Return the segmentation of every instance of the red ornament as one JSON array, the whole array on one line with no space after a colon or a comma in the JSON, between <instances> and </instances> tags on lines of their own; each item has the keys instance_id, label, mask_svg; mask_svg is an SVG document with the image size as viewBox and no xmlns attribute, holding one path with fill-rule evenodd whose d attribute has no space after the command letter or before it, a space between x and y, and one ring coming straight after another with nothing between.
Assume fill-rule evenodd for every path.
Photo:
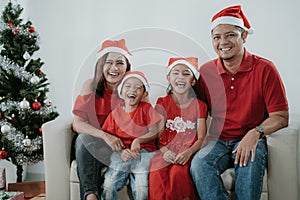
<instances>
[{"instance_id":1,"label":"red ornament","mask_svg":"<svg viewBox=\"0 0 300 200\"><path fill-rule=\"evenodd\" d=\"M0 112L0 120L2 120L2 112Z\"/></svg>"},{"instance_id":2,"label":"red ornament","mask_svg":"<svg viewBox=\"0 0 300 200\"><path fill-rule=\"evenodd\" d=\"M16 35L21 31L19 29L15 29L13 33L15 35Z\"/></svg>"},{"instance_id":3,"label":"red ornament","mask_svg":"<svg viewBox=\"0 0 300 200\"><path fill-rule=\"evenodd\" d=\"M40 126L39 130L39 134L42 135L42 128Z\"/></svg>"},{"instance_id":4,"label":"red ornament","mask_svg":"<svg viewBox=\"0 0 300 200\"><path fill-rule=\"evenodd\" d=\"M44 72L40 71L39 74L40 75L44 75Z\"/></svg>"},{"instance_id":5,"label":"red ornament","mask_svg":"<svg viewBox=\"0 0 300 200\"><path fill-rule=\"evenodd\" d=\"M35 31L34 27L30 26L32 27L28 27L28 32L31 33L35 32Z\"/></svg>"},{"instance_id":6,"label":"red ornament","mask_svg":"<svg viewBox=\"0 0 300 200\"><path fill-rule=\"evenodd\" d=\"M15 26L13 22L10 21L7 23L8 27L13 28Z\"/></svg>"},{"instance_id":7,"label":"red ornament","mask_svg":"<svg viewBox=\"0 0 300 200\"><path fill-rule=\"evenodd\" d=\"M2 148L2 150L0 150L0 159L6 159L8 156L8 152L4 150L6 149Z\"/></svg>"},{"instance_id":8,"label":"red ornament","mask_svg":"<svg viewBox=\"0 0 300 200\"><path fill-rule=\"evenodd\" d=\"M39 110L41 107L41 103L36 100L32 103L32 109L35 110Z\"/></svg>"}]
</instances>

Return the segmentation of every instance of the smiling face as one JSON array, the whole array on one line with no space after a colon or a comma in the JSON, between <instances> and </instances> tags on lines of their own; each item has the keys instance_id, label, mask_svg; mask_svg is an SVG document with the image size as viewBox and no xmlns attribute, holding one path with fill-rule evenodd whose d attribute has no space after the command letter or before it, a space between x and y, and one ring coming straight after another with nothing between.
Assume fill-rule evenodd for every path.
<instances>
[{"instance_id":1,"label":"smiling face","mask_svg":"<svg viewBox=\"0 0 300 200\"><path fill-rule=\"evenodd\" d=\"M122 54L113 52L110 52L108 55L104 64L103 71L104 76L106 80L106 83L109 88L114 89L117 84L123 77L125 73L127 68L127 64L126 59Z\"/></svg>"},{"instance_id":2,"label":"smiling face","mask_svg":"<svg viewBox=\"0 0 300 200\"><path fill-rule=\"evenodd\" d=\"M173 93L180 94L189 94L189 89L190 91L191 86L195 84L196 80L193 73L190 68L183 64L178 64L174 66L168 75L167 78L172 88Z\"/></svg>"},{"instance_id":3,"label":"smiling face","mask_svg":"<svg viewBox=\"0 0 300 200\"><path fill-rule=\"evenodd\" d=\"M218 54L221 59L226 60L233 60L237 58L243 57L243 45L245 42L248 33L245 31L240 31L243 30L235 26L227 24L221 24L217 26L212 30L212 41L215 52Z\"/></svg>"},{"instance_id":4,"label":"smiling face","mask_svg":"<svg viewBox=\"0 0 300 200\"><path fill-rule=\"evenodd\" d=\"M129 109L135 108L138 106L142 99L148 95L148 92L145 91L145 88L142 82L142 81L135 77L130 77L124 81L121 91L121 96L122 98L125 102L125 106L127 106L131 108Z\"/></svg>"}]
</instances>

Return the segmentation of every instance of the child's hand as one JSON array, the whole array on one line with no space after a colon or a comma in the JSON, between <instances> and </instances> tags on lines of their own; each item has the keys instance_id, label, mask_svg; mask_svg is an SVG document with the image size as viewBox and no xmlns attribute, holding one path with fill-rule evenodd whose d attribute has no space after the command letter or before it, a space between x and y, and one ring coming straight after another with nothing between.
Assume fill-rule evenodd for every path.
<instances>
[{"instance_id":1,"label":"child's hand","mask_svg":"<svg viewBox=\"0 0 300 200\"><path fill-rule=\"evenodd\" d=\"M190 150L188 149L182 152L177 155L174 161L174 165L175 164L185 165L188 161L190 158L192 154Z\"/></svg>"},{"instance_id":2,"label":"child's hand","mask_svg":"<svg viewBox=\"0 0 300 200\"><path fill-rule=\"evenodd\" d=\"M130 159L132 158L131 151L128 149L124 149L120 151L120 155L122 160L125 162L126 162Z\"/></svg>"},{"instance_id":3,"label":"child's hand","mask_svg":"<svg viewBox=\"0 0 300 200\"><path fill-rule=\"evenodd\" d=\"M166 162L173 163L174 163L175 157L176 156L175 153L169 150L168 150L163 154L163 158Z\"/></svg>"},{"instance_id":4,"label":"child's hand","mask_svg":"<svg viewBox=\"0 0 300 200\"><path fill-rule=\"evenodd\" d=\"M135 139L134 139L131 145L131 153L133 154L131 154L134 159L136 159L140 154L140 142L138 138L137 138Z\"/></svg>"}]
</instances>

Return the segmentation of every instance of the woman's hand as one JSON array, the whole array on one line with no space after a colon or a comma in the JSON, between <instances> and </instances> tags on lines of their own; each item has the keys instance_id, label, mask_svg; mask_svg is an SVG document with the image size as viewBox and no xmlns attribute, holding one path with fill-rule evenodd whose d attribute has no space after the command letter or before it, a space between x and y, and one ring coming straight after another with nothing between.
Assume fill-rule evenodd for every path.
<instances>
[{"instance_id":1,"label":"woman's hand","mask_svg":"<svg viewBox=\"0 0 300 200\"><path fill-rule=\"evenodd\" d=\"M175 164L185 165L188 161L192 155L192 152L188 149L182 152L177 155L174 161L174 165Z\"/></svg>"},{"instance_id":2,"label":"woman's hand","mask_svg":"<svg viewBox=\"0 0 300 200\"><path fill-rule=\"evenodd\" d=\"M170 163L174 163L175 157L176 156L175 153L169 150L168 150L163 154L163 158L166 162Z\"/></svg>"},{"instance_id":3,"label":"woman's hand","mask_svg":"<svg viewBox=\"0 0 300 200\"><path fill-rule=\"evenodd\" d=\"M113 151L119 151L123 149L124 148L126 147L124 145L120 138L117 137L113 135L106 133L105 133L103 138L106 143L111 147Z\"/></svg>"}]
</instances>

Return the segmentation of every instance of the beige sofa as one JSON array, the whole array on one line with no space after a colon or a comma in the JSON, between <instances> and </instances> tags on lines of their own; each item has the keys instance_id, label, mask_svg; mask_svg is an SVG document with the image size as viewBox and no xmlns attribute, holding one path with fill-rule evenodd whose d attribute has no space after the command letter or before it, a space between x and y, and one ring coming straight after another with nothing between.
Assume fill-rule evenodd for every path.
<instances>
[{"instance_id":1,"label":"beige sofa","mask_svg":"<svg viewBox=\"0 0 300 200\"><path fill-rule=\"evenodd\" d=\"M300 127L300 116L291 114L289 126L274 133L267 138L268 144L269 156L268 169L264 179L263 193L261 199L266 200L300 200L300 154L299 149L300 141L299 137ZM79 187L78 178L76 172L76 162L70 160L71 150L71 142L74 135L70 129L70 125L72 121L72 116L64 118L60 117L43 125L45 177L46 181L46 192L47 200L79 200ZM226 187L229 191L234 191L234 173L232 169L228 169L222 176ZM128 199L126 188L119 192L121 200Z\"/></svg>"}]
</instances>

